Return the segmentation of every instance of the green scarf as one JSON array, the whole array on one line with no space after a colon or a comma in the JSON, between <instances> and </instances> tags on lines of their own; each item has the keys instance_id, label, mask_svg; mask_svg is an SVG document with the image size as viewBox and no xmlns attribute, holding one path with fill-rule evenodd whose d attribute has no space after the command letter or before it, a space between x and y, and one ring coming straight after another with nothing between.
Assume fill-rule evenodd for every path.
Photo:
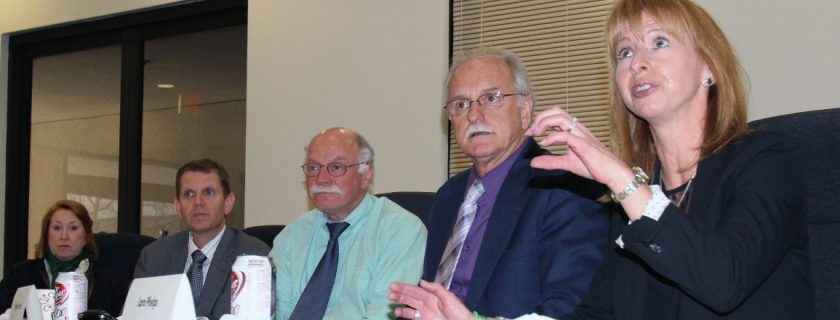
<instances>
[{"instance_id":1,"label":"green scarf","mask_svg":"<svg viewBox=\"0 0 840 320\"><path fill-rule=\"evenodd\" d=\"M45 259L49 267L49 271L51 274L51 280L50 287L54 287L57 276L59 272L71 272L76 270L79 266L82 260L88 258L88 255L83 252L71 260L63 261L54 256L50 251L51 250L46 250Z\"/></svg>"}]
</instances>

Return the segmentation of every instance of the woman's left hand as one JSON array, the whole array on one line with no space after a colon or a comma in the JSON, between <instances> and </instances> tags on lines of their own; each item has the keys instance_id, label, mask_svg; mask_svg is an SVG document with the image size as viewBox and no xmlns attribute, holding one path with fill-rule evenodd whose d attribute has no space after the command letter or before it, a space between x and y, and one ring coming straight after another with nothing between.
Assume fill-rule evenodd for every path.
<instances>
[{"instance_id":1,"label":"woman's left hand","mask_svg":"<svg viewBox=\"0 0 840 320\"><path fill-rule=\"evenodd\" d=\"M420 286L396 282L390 285L389 299L396 302L406 305L408 307L400 307L395 309L395 315L406 319L441 320L463 320L472 319L472 315L456 296L439 284L420 280ZM419 318L415 316L419 314Z\"/></svg>"}]
</instances>

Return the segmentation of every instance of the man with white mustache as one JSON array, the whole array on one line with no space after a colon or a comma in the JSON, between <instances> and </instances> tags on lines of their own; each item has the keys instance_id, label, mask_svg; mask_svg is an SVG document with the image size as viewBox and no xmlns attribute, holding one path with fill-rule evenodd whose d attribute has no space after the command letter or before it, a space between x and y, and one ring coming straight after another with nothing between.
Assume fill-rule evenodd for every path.
<instances>
[{"instance_id":1,"label":"man with white mustache","mask_svg":"<svg viewBox=\"0 0 840 320\"><path fill-rule=\"evenodd\" d=\"M363 136L347 128L330 128L317 134L306 149L307 155L303 167L308 195L315 209L305 213L286 227L275 239L270 255L276 265L277 293L277 319L389 319L393 309L387 296L389 284L394 281L417 283L420 277L427 230L418 217L386 198L380 198L368 193L374 174L374 151ZM337 237L338 255L333 284L324 291L314 291L317 276L330 245L331 231L337 225L345 225ZM318 292L326 304L313 302L308 292Z\"/></svg>"},{"instance_id":2,"label":"man with white mustache","mask_svg":"<svg viewBox=\"0 0 840 320\"><path fill-rule=\"evenodd\" d=\"M549 153L525 134L532 121L533 96L527 73L519 58L506 51L485 48L469 52L453 63L444 85L444 107L448 112L457 143L474 164L471 168L449 179L438 191L428 219L429 233L423 271L423 280L439 283L460 298L468 308L484 315L513 317L534 312L556 317L572 311L585 294L609 241L608 230L608 210L596 200L602 189L570 173L539 170L530 167L530 160L536 156Z\"/></svg>"}]
</instances>

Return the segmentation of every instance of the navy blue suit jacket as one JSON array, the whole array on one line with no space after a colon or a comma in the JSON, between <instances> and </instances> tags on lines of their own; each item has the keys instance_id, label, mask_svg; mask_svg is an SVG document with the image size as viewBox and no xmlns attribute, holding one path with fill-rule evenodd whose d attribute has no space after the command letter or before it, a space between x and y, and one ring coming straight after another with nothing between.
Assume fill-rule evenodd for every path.
<instances>
[{"instance_id":1,"label":"navy blue suit jacket","mask_svg":"<svg viewBox=\"0 0 840 320\"><path fill-rule=\"evenodd\" d=\"M472 275L465 303L470 309L489 316L513 317L533 312L555 317L572 311L585 294L608 243L609 214L606 208L593 199L604 193L602 187L568 172L538 170L530 167L531 158L548 153L529 138L523 154L516 161L504 181L491 214ZM445 247L453 229L459 208L464 199L469 172L465 171L451 178L438 190L428 218L428 239L424 264L423 280L433 281Z\"/></svg>"}]
</instances>

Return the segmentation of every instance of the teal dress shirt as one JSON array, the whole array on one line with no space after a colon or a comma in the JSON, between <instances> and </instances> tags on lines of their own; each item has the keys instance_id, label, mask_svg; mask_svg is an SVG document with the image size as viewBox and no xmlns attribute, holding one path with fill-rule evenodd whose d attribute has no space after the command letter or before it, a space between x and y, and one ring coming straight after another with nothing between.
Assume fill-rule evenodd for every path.
<instances>
[{"instance_id":1,"label":"teal dress shirt","mask_svg":"<svg viewBox=\"0 0 840 320\"><path fill-rule=\"evenodd\" d=\"M389 284L396 281L416 284L421 276L427 233L426 228L417 217L386 198L377 198L369 193L344 221L351 224L339 238L339 262L334 286L327 307L324 319L393 319L392 303L387 297ZM275 238L270 255L276 265L277 281L277 303L276 320L288 319L326 249L329 233L326 225L328 221L324 213L316 209L304 214L290 224Z\"/></svg>"}]
</instances>

